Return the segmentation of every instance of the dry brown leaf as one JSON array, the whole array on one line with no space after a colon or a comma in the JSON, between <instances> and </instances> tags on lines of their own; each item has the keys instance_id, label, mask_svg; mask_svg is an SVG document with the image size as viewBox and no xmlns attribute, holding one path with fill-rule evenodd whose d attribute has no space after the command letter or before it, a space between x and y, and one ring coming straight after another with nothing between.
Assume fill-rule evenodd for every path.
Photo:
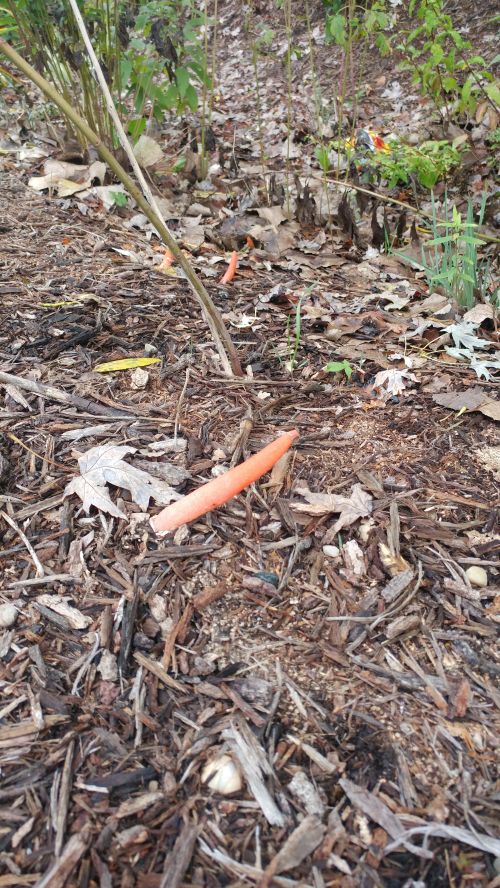
<instances>
[{"instance_id":1,"label":"dry brown leaf","mask_svg":"<svg viewBox=\"0 0 500 888\"><path fill-rule=\"evenodd\" d=\"M92 448L78 459L81 474L67 485L64 492L65 497L75 494L82 500L84 510L88 513L92 505L115 517L124 518L128 517L111 500L107 486L109 484L129 490L133 501L144 510L148 507L151 497L164 506L180 496L167 484L155 478L147 472L124 461L123 456L135 452L135 448L126 446L104 445Z\"/></svg>"},{"instance_id":2,"label":"dry brown leaf","mask_svg":"<svg viewBox=\"0 0 500 888\"><path fill-rule=\"evenodd\" d=\"M273 467L269 481L263 485L263 488L275 488L279 489L283 484L286 478L292 457L292 452L290 451L283 455Z\"/></svg>"},{"instance_id":3,"label":"dry brown leaf","mask_svg":"<svg viewBox=\"0 0 500 888\"><path fill-rule=\"evenodd\" d=\"M266 221L274 227L278 226L283 222L288 221L287 217L283 211L282 206L277 206L258 208L257 213L260 217Z\"/></svg>"},{"instance_id":4,"label":"dry brown leaf","mask_svg":"<svg viewBox=\"0 0 500 888\"><path fill-rule=\"evenodd\" d=\"M87 190L91 184L91 180L87 180L82 182L77 182L50 174L45 176L30 178L28 185L36 191L49 190L58 194L60 198L72 196L73 194Z\"/></svg>"},{"instance_id":5,"label":"dry brown leaf","mask_svg":"<svg viewBox=\"0 0 500 888\"><path fill-rule=\"evenodd\" d=\"M152 138L142 133L134 147L134 155L139 165L144 168L148 168L160 162L163 158L163 152L159 144Z\"/></svg>"},{"instance_id":6,"label":"dry brown leaf","mask_svg":"<svg viewBox=\"0 0 500 888\"><path fill-rule=\"evenodd\" d=\"M373 389L377 389L386 396L399 396L406 389L406 380L416 381L416 376L407 370L389 369L378 372L375 377L373 384Z\"/></svg>"},{"instance_id":7,"label":"dry brown leaf","mask_svg":"<svg viewBox=\"0 0 500 888\"><path fill-rule=\"evenodd\" d=\"M340 516L331 530L335 534L341 529L352 524L360 518L370 515L372 510L372 496L363 490L359 483L352 486L351 497L333 494L316 493L304 488L297 489L297 493L307 500L307 503L293 503L292 508L297 511L313 515L323 515L333 513L340 513Z\"/></svg>"},{"instance_id":8,"label":"dry brown leaf","mask_svg":"<svg viewBox=\"0 0 500 888\"><path fill-rule=\"evenodd\" d=\"M461 682L458 688L457 693L452 705L453 717L463 718L464 717L470 704L472 697L472 691L471 686L467 678L464 677Z\"/></svg>"},{"instance_id":9,"label":"dry brown leaf","mask_svg":"<svg viewBox=\"0 0 500 888\"><path fill-rule=\"evenodd\" d=\"M433 401L439 405L455 411L459 411L465 409L469 411L479 411L485 415L497 421L500 421L500 401L493 399L490 394L479 386L475 386L460 392L455 391L437 394L433 396Z\"/></svg>"},{"instance_id":10,"label":"dry brown leaf","mask_svg":"<svg viewBox=\"0 0 500 888\"><path fill-rule=\"evenodd\" d=\"M491 400L484 404L479 407L479 411L484 415L496 421L500 421L500 401L496 400Z\"/></svg>"},{"instance_id":11,"label":"dry brown leaf","mask_svg":"<svg viewBox=\"0 0 500 888\"><path fill-rule=\"evenodd\" d=\"M479 325L486 319L493 320L494 316L494 309L492 303L478 303L464 314L462 321L472 323Z\"/></svg>"}]
</instances>

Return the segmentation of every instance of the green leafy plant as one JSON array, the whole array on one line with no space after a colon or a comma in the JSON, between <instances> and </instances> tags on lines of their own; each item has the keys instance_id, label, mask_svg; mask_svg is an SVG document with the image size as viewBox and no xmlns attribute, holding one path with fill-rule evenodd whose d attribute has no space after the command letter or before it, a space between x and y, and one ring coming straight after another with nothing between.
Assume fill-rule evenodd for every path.
<instances>
[{"instance_id":1,"label":"green leafy plant","mask_svg":"<svg viewBox=\"0 0 500 888\"><path fill-rule=\"evenodd\" d=\"M355 0L347 0L341 3L336 0L325 0L325 35L327 43L334 43L342 49L342 56L340 76L333 100L333 114L336 119L338 138L342 138L346 117L351 131L355 130L357 115L357 106L360 90L357 80L363 67L363 51L374 41L382 56L391 50L386 34L390 27L390 16L386 10L386 0L372 0L365 8ZM336 172L340 176L340 166Z\"/></svg>"},{"instance_id":2,"label":"green leafy plant","mask_svg":"<svg viewBox=\"0 0 500 888\"><path fill-rule=\"evenodd\" d=\"M16 45L18 44L19 37L17 25L11 11L6 7L0 5L0 36ZM0 87L4 87L16 81L16 79L9 70L0 64Z\"/></svg>"},{"instance_id":3,"label":"green leafy plant","mask_svg":"<svg viewBox=\"0 0 500 888\"><path fill-rule=\"evenodd\" d=\"M445 139L436 141L430 140L418 146L408 145L395 139L388 139L387 144L389 150L379 151L365 151L359 152L352 140L333 139L329 142L316 145L314 155L324 173L329 172L332 166L330 158L332 149L346 156L347 163L354 162L361 180L365 184L378 184L383 180L388 189L416 180L422 187L431 189L440 181L447 180L451 172L460 165L462 153L461 141L451 142Z\"/></svg>"},{"instance_id":4,"label":"green leafy plant","mask_svg":"<svg viewBox=\"0 0 500 888\"><path fill-rule=\"evenodd\" d=\"M111 194L112 200L116 207L121 208L127 206L128 198L127 194L121 191L112 191Z\"/></svg>"},{"instance_id":5,"label":"green leafy plant","mask_svg":"<svg viewBox=\"0 0 500 888\"><path fill-rule=\"evenodd\" d=\"M331 169L330 153L332 149L345 154L347 161L355 163L362 182L366 184L379 184L382 179L389 189L409 183L413 178L423 187L432 189L438 181L447 180L451 172L460 165L461 157L461 145L452 143L446 140L429 140L418 146L408 145L395 139L389 139L387 143L389 150L367 151L361 152L349 141L335 139L326 144L317 145L314 152L320 168L325 172Z\"/></svg>"},{"instance_id":6,"label":"green leafy plant","mask_svg":"<svg viewBox=\"0 0 500 888\"><path fill-rule=\"evenodd\" d=\"M410 0L407 11L410 19L416 19L416 27L398 26L398 50L404 55L403 69L411 70L414 82L419 85L422 93L431 97L439 111L449 119L458 113L474 114L481 98L499 111L500 105L500 89L491 72L492 65L481 56L474 54L472 45L454 26L451 16L447 13L445 0Z\"/></svg>"},{"instance_id":7,"label":"green leafy plant","mask_svg":"<svg viewBox=\"0 0 500 888\"><path fill-rule=\"evenodd\" d=\"M338 374L344 374L349 381L353 373L353 369L350 363L347 359L340 361L336 361L328 362L323 369L327 372Z\"/></svg>"},{"instance_id":8,"label":"green leafy plant","mask_svg":"<svg viewBox=\"0 0 500 888\"><path fill-rule=\"evenodd\" d=\"M18 30L16 21L10 9L4 6L0 6L0 35L6 39L10 40L14 39L18 39Z\"/></svg>"},{"instance_id":9,"label":"green leafy plant","mask_svg":"<svg viewBox=\"0 0 500 888\"><path fill-rule=\"evenodd\" d=\"M321 144L316 146L314 152L316 158L321 169L324 173L329 172L331 168L330 149L328 145Z\"/></svg>"},{"instance_id":10,"label":"green leafy plant","mask_svg":"<svg viewBox=\"0 0 500 888\"><path fill-rule=\"evenodd\" d=\"M387 183L387 187L391 189L400 184L407 184L413 175L424 188L432 189L438 181L446 180L452 170L460 164L461 152L459 148L446 140L432 141L427 141L416 147L389 140L390 152L376 152L370 160L370 164Z\"/></svg>"},{"instance_id":11,"label":"green leafy plant","mask_svg":"<svg viewBox=\"0 0 500 888\"><path fill-rule=\"evenodd\" d=\"M389 26L390 20L384 0L374 0L365 7L340 0L323 0L326 11L325 24L325 34L327 42L334 43L345 48L364 39L374 39L377 47L382 54L385 54L391 49L385 33Z\"/></svg>"},{"instance_id":12,"label":"green leafy plant","mask_svg":"<svg viewBox=\"0 0 500 888\"><path fill-rule=\"evenodd\" d=\"M127 95L133 96L134 110L138 116L130 121L129 128L136 137L147 127L143 109L149 101L150 115L161 121L166 109L182 114L189 110L195 112L198 107L198 88L203 85L208 88L212 83L207 71L207 59L200 32L208 23L202 14L191 14L191 0L153 0L141 5L134 23L135 36L131 39L128 50L123 54L121 77Z\"/></svg>"},{"instance_id":13,"label":"green leafy plant","mask_svg":"<svg viewBox=\"0 0 500 888\"><path fill-rule=\"evenodd\" d=\"M480 261L479 248L486 243L477 235L477 228L482 224L487 196L484 192L478 215L478 222L474 222L472 199L469 197L465 218L453 205L450 210L446 195L444 203L444 222L438 221L434 196L432 194L432 237L421 247L421 261L400 255L425 274L428 286L432 290L438 288L462 307L470 308L480 299L495 301L497 297L492 289L491 269L488 263Z\"/></svg>"},{"instance_id":14,"label":"green leafy plant","mask_svg":"<svg viewBox=\"0 0 500 888\"><path fill-rule=\"evenodd\" d=\"M132 5L124 0L86 0L81 9L88 32L122 118L128 120L129 131L135 140L146 129L148 118L154 117L161 122L166 110L181 114L198 109L198 87L209 82L201 34L204 17L197 12L192 13L192 0L155 0ZM57 87L61 93L108 145L116 147L117 143L108 112L102 100L72 12L66 0L4 0L4 8L15 23L15 30L10 23L9 39L20 44L24 53ZM4 16L0 9L0 28Z\"/></svg>"},{"instance_id":15,"label":"green leafy plant","mask_svg":"<svg viewBox=\"0 0 500 888\"><path fill-rule=\"evenodd\" d=\"M295 311L295 317L293 335L291 329L291 316L289 315L287 319L287 345L288 357L287 366L291 373L297 366L297 356L301 338L301 330L302 324L301 315L302 299L299 298Z\"/></svg>"},{"instance_id":16,"label":"green leafy plant","mask_svg":"<svg viewBox=\"0 0 500 888\"><path fill-rule=\"evenodd\" d=\"M488 160L493 168L500 169L500 127L498 127L491 132L485 140L490 152Z\"/></svg>"}]
</instances>

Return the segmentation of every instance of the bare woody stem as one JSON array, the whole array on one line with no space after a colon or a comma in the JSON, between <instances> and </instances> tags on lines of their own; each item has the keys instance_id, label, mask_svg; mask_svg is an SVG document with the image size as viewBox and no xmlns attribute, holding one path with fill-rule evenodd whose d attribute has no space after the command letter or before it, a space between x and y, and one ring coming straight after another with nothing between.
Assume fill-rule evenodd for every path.
<instances>
[{"instance_id":1,"label":"bare woody stem","mask_svg":"<svg viewBox=\"0 0 500 888\"><path fill-rule=\"evenodd\" d=\"M221 315L189 261L185 256L163 221L154 210L130 176L126 172L111 152L86 122L49 82L42 76L2 38L0 38L0 51L50 99L97 151L102 160L107 164L154 227L165 246L170 250L181 267L204 314L225 371L228 375L244 376L235 347L225 326Z\"/></svg>"}]
</instances>

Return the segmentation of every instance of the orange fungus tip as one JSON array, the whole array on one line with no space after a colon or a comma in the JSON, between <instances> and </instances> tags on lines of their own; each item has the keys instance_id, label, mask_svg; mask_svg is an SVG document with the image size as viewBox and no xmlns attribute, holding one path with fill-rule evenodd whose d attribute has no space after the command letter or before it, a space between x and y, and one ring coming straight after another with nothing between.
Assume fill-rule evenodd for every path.
<instances>
[{"instance_id":1,"label":"orange fungus tip","mask_svg":"<svg viewBox=\"0 0 500 888\"><path fill-rule=\"evenodd\" d=\"M269 471L299 437L298 431L294 429L279 437L243 462L229 470L222 475L208 482L186 496L164 508L159 514L151 519L151 524L155 532L160 534L177 529L181 525L186 524L224 504Z\"/></svg>"}]
</instances>

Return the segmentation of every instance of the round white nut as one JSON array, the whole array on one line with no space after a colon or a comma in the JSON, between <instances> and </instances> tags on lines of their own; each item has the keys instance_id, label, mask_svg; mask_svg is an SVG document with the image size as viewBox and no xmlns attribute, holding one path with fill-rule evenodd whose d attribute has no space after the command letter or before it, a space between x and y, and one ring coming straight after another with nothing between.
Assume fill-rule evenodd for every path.
<instances>
[{"instance_id":1,"label":"round white nut","mask_svg":"<svg viewBox=\"0 0 500 888\"><path fill-rule=\"evenodd\" d=\"M17 619L18 612L17 608L13 605L9 603L5 603L0 605L0 628L8 628L14 625Z\"/></svg>"},{"instance_id":2,"label":"round white nut","mask_svg":"<svg viewBox=\"0 0 500 888\"><path fill-rule=\"evenodd\" d=\"M333 545L323 545L323 553L328 557L335 558L340 555L340 551L338 547Z\"/></svg>"},{"instance_id":3,"label":"round white nut","mask_svg":"<svg viewBox=\"0 0 500 888\"><path fill-rule=\"evenodd\" d=\"M201 777L202 782L207 784L210 789L223 795L229 795L240 790L242 786L242 780L240 772L231 756L227 754L221 754L216 757L207 763L203 770Z\"/></svg>"},{"instance_id":4,"label":"round white nut","mask_svg":"<svg viewBox=\"0 0 500 888\"><path fill-rule=\"evenodd\" d=\"M473 565L468 568L465 572L468 579L471 585L475 587L482 588L487 587L488 583L488 577L487 573L485 569L477 565Z\"/></svg>"}]
</instances>

